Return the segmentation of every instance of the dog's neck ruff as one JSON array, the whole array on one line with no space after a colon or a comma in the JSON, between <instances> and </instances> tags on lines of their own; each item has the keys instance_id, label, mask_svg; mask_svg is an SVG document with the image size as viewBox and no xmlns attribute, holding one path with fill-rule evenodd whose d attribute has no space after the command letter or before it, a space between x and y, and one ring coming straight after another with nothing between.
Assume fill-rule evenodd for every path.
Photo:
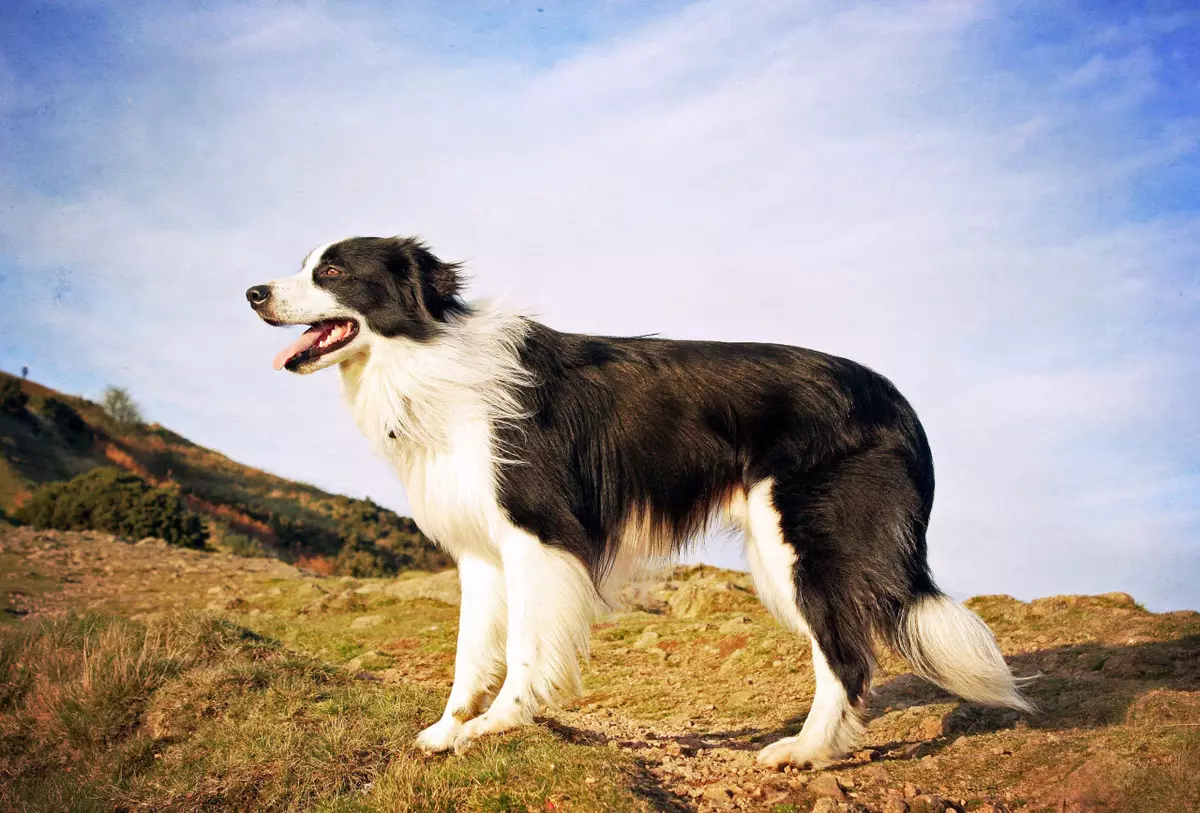
<instances>
[{"instance_id":1,"label":"dog's neck ruff","mask_svg":"<svg viewBox=\"0 0 1200 813\"><path fill-rule=\"evenodd\" d=\"M375 450L391 456L399 452L405 456L447 449L452 440L452 433L466 426L483 424L489 427L523 417L515 390L533 383L530 373L520 364L519 351L530 325L521 315L494 305L476 305L465 314L452 317L433 340L421 342L402 337L393 338L371 337L369 352L340 364L344 395L359 426Z\"/></svg>"}]
</instances>

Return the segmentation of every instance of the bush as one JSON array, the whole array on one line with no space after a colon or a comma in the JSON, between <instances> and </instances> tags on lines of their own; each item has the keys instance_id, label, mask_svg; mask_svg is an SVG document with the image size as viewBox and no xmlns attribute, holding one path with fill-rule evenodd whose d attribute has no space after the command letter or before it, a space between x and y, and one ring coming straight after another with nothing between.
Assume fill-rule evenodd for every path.
<instances>
[{"instance_id":1,"label":"bush","mask_svg":"<svg viewBox=\"0 0 1200 813\"><path fill-rule=\"evenodd\" d=\"M140 409L127 390L119 387L109 386L104 392L102 399L102 407L115 427L124 431L140 428L144 423Z\"/></svg>"},{"instance_id":2,"label":"bush","mask_svg":"<svg viewBox=\"0 0 1200 813\"><path fill-rule=\"evenodd\" d=\"M39 488L16 512L17 519L35 527L65 530L98 530L134 539L157 536L172 544L202 548L207 536L198 517L186 509L174 492L152 486L137 476L111 468L98 468L65 482L49 483Z\"/></svg>"},{"instance_id":3,"label":"bush","mask_svg":"<svg viewBox=\"0 0 1200 813\"><path fill-rule=\"evenodd\" d=\"M28 397L24 392L19 380L4 375L0 380L0 410L14 415L20 415L25 414Z\"/></svg>"},{"instance_id":4,"label":"bush","mask_svg":"<svg viewBox=\"0 0 1200 813\"><path fill-rule=\"evenodd\" d=\"M227 533L222 540L224 548L230 553L237 556L256 558L268 555L258 540L239 533Z\"/></svg>"},{"instance_id":5,"label":"bush","mask_svg":"<svg viewBox=\"0 0 1200 813\"><path fill-rule=\"evenodd\" d=\"M49 422L66 438L70 440L77 440L87 438L90 434L87 424L77 411L66 402L52 396L47 396L35 405L43 417Z\"/></svg>"},{"instance_id":6,"label":"bush","mask_svg":"<svg viewBox=\"0 0 1200 813\"><path fill-rule=\"evenodd\" d=\"M390 550L363 541L349 541L343 546L334 563L334 574L359 578L394 576L402 570L407 563Z\"/></svg>"}]
</instances>

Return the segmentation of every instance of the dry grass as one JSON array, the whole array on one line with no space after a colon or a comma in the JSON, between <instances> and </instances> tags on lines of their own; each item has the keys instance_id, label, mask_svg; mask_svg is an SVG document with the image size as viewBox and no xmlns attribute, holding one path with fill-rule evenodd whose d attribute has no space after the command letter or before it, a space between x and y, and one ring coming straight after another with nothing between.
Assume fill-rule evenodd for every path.
<instances>
[{"instance_id":1,"label":"dry grass","mask_svg":"<svg viewBox=\"0 0 1200 813\"><path fill-rule=\"evenodd\" d=\"M297 809L494 810L557 807L589 809L639 809L632 765L609 752L560 742L550 732L536 730L490 742L458 760L432 759L414 752L410 743L421 726L437 715L437 696L425 687L362 681L211 615L188 614L168 617L144 625L94 615L47 618L0 634L0 808L8 810L293 810Z\"/></svg>"}]
</instances>

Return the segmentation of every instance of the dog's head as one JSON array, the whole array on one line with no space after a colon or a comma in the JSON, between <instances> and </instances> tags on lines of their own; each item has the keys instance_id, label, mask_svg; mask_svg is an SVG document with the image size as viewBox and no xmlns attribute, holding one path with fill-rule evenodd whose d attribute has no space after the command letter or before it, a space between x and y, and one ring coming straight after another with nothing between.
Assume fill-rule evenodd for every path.
<instances>
[{"instance_id":1,"label":"dog's head","mask_svg":"<svg viewBox=\"0 0 1200 813\"><path fill-rule=\"evenodd\" d=\"M421 342L435 338L442 323L467 309L460 297L458 265L442 262L415 238L354 237L318 247L306 257L298 274L249 288L245 295L262 320L277 326L308 324L311 328L275 358L275 367L298 373L310 373L369 350L373 341L403 337Z\"/></svg>"}]
</instances>

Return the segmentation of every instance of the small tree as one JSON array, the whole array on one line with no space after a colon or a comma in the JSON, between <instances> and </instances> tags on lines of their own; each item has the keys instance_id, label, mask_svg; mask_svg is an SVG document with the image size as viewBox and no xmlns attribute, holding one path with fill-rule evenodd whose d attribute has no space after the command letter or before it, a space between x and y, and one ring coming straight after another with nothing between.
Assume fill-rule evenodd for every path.
<instances>
[{"instance_id":1,"label":"small tree","mask_svg":"<svg viewBox=\"0 0 1200 813\"><path fill-rule=\"evenodd\" d=\"M121 387L109 386L104 392L102 400L102 406L109 418L118 429L125 430L130 430L140 427L144 422L140 409L127 390Z\"/></svg>"}]
</instances>

